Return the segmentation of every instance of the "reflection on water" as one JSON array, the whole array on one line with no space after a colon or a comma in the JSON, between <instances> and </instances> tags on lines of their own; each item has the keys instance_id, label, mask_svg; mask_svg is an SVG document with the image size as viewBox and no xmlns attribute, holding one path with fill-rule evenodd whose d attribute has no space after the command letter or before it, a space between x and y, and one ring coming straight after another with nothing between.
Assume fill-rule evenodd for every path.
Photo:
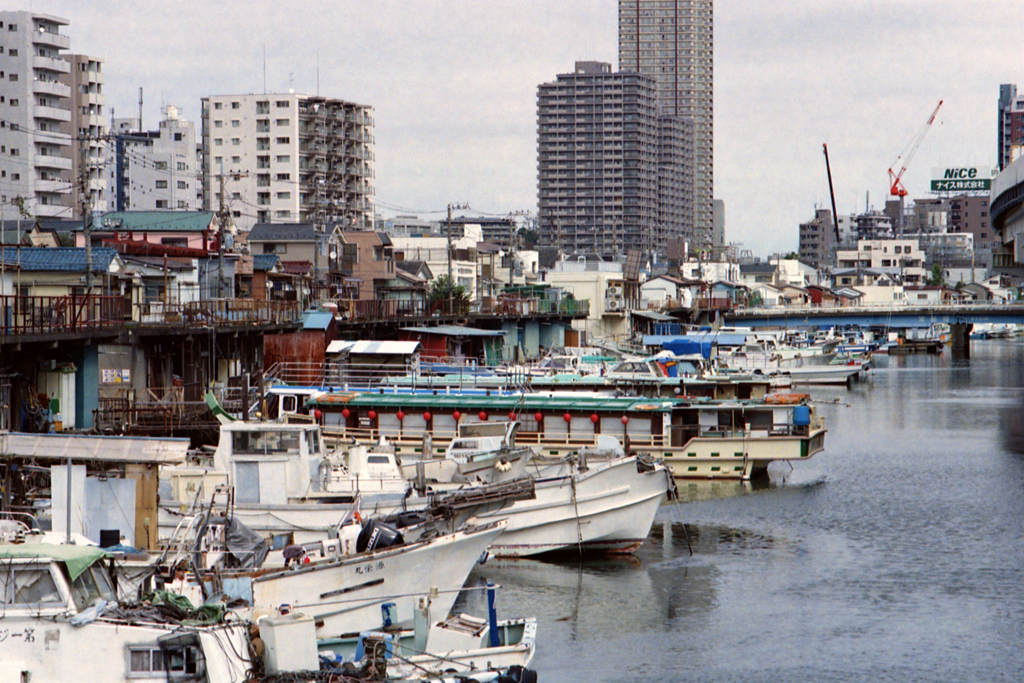
<instances>
[{"instance_id":1,"label":"reflection on water","mask_svg":"<svg viewBox=\"0 0 1024 683\"><path fill-rule=\"evenodd\" d=\"M645 546L631 559L493 560L473 571L470 584L498 583L500 615L536 615L539 621L539 647L534 666L544 681L704 680L709 681L1022 680L1024 676L1020 647L1024 633L1024 344L1003 342L972 343L971 357L954 359L949 355L882 358L868 380L845 389L824 387L810 390L829 429L825 451L793 468L772 468L770 479L754 483L716 482L683 483L680 504L662 506ZM481 591L466 591L456 608L485 615L485 597Z\"/></svg>"}]
</instances>

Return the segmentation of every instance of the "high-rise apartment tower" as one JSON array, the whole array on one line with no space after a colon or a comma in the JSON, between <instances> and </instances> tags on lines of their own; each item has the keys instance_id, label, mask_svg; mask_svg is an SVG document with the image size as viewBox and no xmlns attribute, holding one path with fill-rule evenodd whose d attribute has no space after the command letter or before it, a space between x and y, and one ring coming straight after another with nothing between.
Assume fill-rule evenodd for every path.
<instances>
[{"instance_id":1,"label":"high-rise apartment tower","mask_svg":"<svg viewBox=\"0 0 1024 683\"><path fill-rule=\"evenodd\" d=\"M659 117L680 117L692 125L693 147L692 173L688 175L689 190L693 199L683 202L692 207L692 240L696 246L711 245L713 224L713 0L619 0L619 71L640 73L655 79Z\"/></svg>"}]
</instances>

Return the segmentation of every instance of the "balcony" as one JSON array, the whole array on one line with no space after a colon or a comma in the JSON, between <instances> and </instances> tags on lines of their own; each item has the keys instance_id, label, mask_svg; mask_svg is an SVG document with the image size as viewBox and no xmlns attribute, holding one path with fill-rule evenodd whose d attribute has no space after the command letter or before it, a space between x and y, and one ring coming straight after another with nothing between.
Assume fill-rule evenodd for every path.
<instances>
[{"instance_id":1,"label":"balcony","mask_svg":"<svg viewBox=\"0 0 1024 683\"><path fill-rule=\"evenodd\" d=\"M33 118L53 120L64 122L71 122L71 114L70 110L38 105L33 105Z\"/></svg>"},{"instance_id":2,"label":"balcony","mask_svg":"<svg viewBox=\"0 0 1024 683\"><path fill-rule=\"evenodd\" d=\"M57 82L36 79L33 83L33 92L37 94L49 95L63 98L67 98L71 96L71 90L70 86Z\"/></svg>"},{"instance_id":3,"label":"balcony","mask_svg":"<svg viewBox=\"0 0 1024 683\"><path fill-rule=\"evenodd\" d=\"M70 40L69 36L51 31L44 30L40 32L37 28L32 35L32 41L33 45L52 47L65 50L70 49Z\"/></svg>"},{"instance_id":4,"label":"balcony","mask_svg":"<svg viewBox=\"0 0 1024 683\"><path fill-rule=\"evenodd\" d=\"M55 193L64 194L69 193L71 182L59 179L46 179L44 180L36 180L33 184L34 191L38 194L53 194Z\"/></svg>"},{"instance_id":5,"label":"balcony","mask_svg":"<svg viewBox=\"0 0 1024 683\"><path fill-rule=\"evenodd\" d=\"M47 154L36 154L32 161L33 168L42 168L66 170L71 170L72 166L72 161L70 158Z\"/></svg>"},{"instance_id":6,"label":"balcony","mask_svg":"<svg viewBox=\"0 0 1024 683\"><path fill-rule=\"evenodd\" d=\"M110 328L123 325L124 298L117 296L4 296L0 297L0 335L62 333L102 328ZM43 215L38 210L36 215Z\"/></svg>"},{"instance_id":7,"label":"balcony","mask_svg":"<svg viewBox=\"0 0 1024 683\"><path fill-rule=\"evenodd\" d=\"M70 63L62 59L57 59L35 55L32 59L32 64L34 68L52 71L65 74L70 73Z\"/></svg>"}]
</instances>

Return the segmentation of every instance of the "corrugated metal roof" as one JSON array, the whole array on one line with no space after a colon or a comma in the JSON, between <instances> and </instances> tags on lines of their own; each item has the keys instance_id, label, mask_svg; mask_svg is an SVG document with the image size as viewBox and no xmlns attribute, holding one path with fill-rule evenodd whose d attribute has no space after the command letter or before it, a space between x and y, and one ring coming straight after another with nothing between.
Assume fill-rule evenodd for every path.
<instances>
[{"instance_id":1,"label":"corrugated metal roof","mask_svg":"<svg viewBox=\"0 0 1024 683\"><path fill-rule=\"evenodd\" d=\"M49 272L86 272L86 248L68 247L47 248L43 247L18 247L6 246L2 252L2 259L6 266L19 268L24 271ZM112 262L117 256L117 252L110 248L92 248L92 272L107 272Z\"/></svg>"},{"instance_id":2,"label":"corrugated metal roof","mask_svg":"<svg viewBox=\"0 0 1024 683\"><path fill-rule=\"evenodd\" d=\"M155 438L120 436L112 437L104 436L48 434L7 433L0 435L0 452L16 457L64 461L70 457L76 460L108 462L168 464L179 464L184 462L190 443L188 438Z\"/></svg>"},{"instance_id":3,"label":"corrugated metal roof","mask_svg":"<svg viewBox=\"0 0 1024 683\"><path fill-rule=\"evenodd\" d=\"M125 211L107 213L102 216L95 230L140 231L169 232L201 232L210 229L214 216L213 211Z\"/></svg>"},{"instance_id":4,"label":"corrugated metal roof","mask_svg":"<svg viewBox=\"0 0 1024 683\"><path fill-rule=\"evenodd\" d=\"M504 336L505 332L492 330L486 330L458 325L441 325L432 327L414 327L402 328L402 331L426 334L434 334L446 336L466 336L491 337Z\"/></svg>"},{"instance_id":5,"label":"corrugated metal roof","mask_svg":"<svg viewBox=\"0 0 1024 683\"><path fill-rule=\"evenodd\" d=\"M329 344L326 351L327 355L345 352L352 354L410 355L416 352L420 347L420 343L416 341L375 341L362 340L358 341L334 341Z\"/></svg>"}]
</instances>

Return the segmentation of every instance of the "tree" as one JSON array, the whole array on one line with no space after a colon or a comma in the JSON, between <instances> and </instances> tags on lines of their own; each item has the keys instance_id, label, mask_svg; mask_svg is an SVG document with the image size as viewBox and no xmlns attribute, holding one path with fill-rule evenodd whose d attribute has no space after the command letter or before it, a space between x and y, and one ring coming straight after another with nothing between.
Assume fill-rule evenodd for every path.
<instances>
[{"instance_id":1,"label":"tree","mask_svg":"<svg viewBox=\"0 0 1024 683\"><path fill-rule=\"evenodd\" d=\"M467 313L469 308L469 293L463 285L457 285L446 275L441 275L433 281L429 293L429 300L435 303L435 309L447 313Z\"/></svg>"},{"instance_id":2,"label":"tree","mask_svg":"<svg viewBox=\"0 0 1024 683\"><path fill-rule=\"evenodd\" d=\"M790 252L784 256L784 260L799 260L799 254L796 252Z\"/></svg>"},{"instance_id":3,"label":"tree","mask_svg":"<svg viewBox=\"0 0 1024 683\"><path fill-rule=\"evenodd\" d=\"M944 285L943 270L940 264L934 264L930 272L927 282L928 285L933 286L940 286Z\"/></svg>"}]
</instances>

